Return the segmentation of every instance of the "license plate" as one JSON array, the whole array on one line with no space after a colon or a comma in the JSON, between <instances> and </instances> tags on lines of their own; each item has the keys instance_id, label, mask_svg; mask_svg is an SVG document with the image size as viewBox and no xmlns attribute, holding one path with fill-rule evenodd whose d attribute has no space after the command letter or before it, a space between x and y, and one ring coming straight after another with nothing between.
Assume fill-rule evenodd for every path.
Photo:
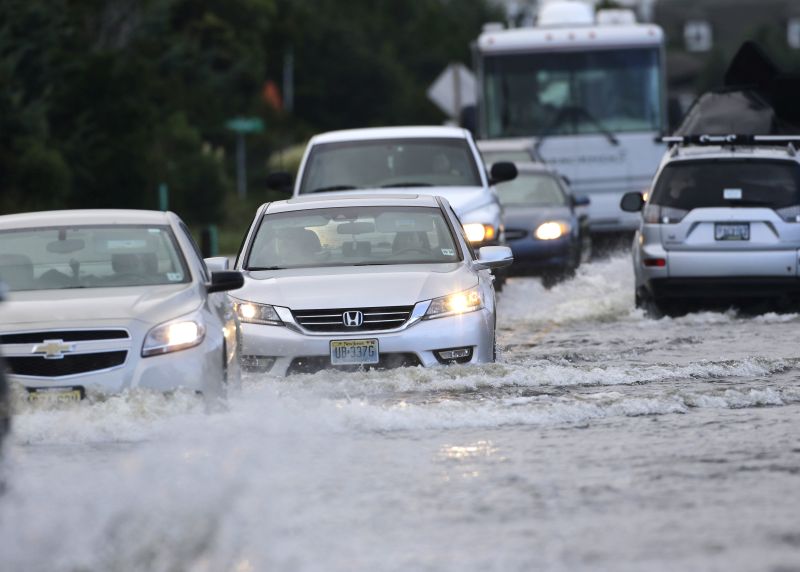
<instances>
[{"instance_id":1,"label":"license plate","mask_svg":"<svg viewBox=\"0 0 800 572\"><path fill-rule=\"evenodd\" d=\"M715 239L719 241L733 240L746 241L750 239L750 223L715 223Z\"/></svg>"},{"instance_id":2,"label":"license plate","mask_svg":"<svg viewBox=\"0 0 800 572\"><path fill-rule=\"evenodd\" d=\"M28 400L32 402L46 402L50 403L75 402L80 401L85 395L83 387L57 387L53 388L28 388Z\"/></svg>"},{"instance_id":3,"label":"license plate","mask_svg":"<svg viewBox=\"0 0 800 572\"><path fill-rule=\"evenodd\" d=\"M363 340L335 340L330 342L331 365L346 365L375 364L379 363L379 348L377 339L367 339Z\"/></svg>"}]
</instances>

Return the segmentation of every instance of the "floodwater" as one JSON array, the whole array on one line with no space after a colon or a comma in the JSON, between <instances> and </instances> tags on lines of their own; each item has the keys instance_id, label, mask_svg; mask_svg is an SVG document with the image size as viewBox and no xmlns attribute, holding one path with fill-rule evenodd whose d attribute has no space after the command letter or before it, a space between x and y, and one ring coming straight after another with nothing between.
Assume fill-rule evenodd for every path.
<instances>
[{"instance_id":1,"label":"floodwater","mask_svg":"<svg viewBox=\"0 0 800 572\"><path fill-rule=\"evenodd\" d=\"M307 375L284 380L251 377L222 413L206 414L194 396L133 394L96 403L46 408L20 404L5 455L6 492L0 499L0 568L4 571L178 571L207 572L298 571L759 570L782 572L800 569L800 369L798 361L799 315L738 316L734 313L697 313L675 319L650 320L634 309L629 256L621 255L582 267L577 277L546 292L535 279L511 280L500 301L500 362L486 366Z\"/></svg>"}]
</instances>

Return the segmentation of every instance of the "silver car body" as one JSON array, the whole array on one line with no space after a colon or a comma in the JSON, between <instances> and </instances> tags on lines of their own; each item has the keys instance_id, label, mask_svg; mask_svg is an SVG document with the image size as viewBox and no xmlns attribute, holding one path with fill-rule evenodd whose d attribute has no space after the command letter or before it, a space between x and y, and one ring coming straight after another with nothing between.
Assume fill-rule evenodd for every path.
<instances>
[{"instance_id":1,"label":"silver car body","mask_svg":"<svg viewBox=\"0 0 800 572\"><path fill-rule=\"evenodd\" d=\"M148 211L104 210L46 212L0 216L0 231L65 227L149 225L170 228L191 276L183 283L177 284L25 290L11 291L0 309L0 351L13 367L16 360L24 371L11 374L10 380L32 390L77 387L93 392L112 394L135 388L165 391L181 388L214 396L224 393L226 377L238 373L237 338L238 325L226 292L208 293L207 284L211 278L185 226L175 214ZM142 357L144 340L150 331L163 324L193 319L206 330L201 342L186 349Z\"/></svg>"},{"instance_id":2,"label":"silver car body","mask_svg":"<svg viewBox=\"0 0 800 572\"><path fill-rule=\"evenodd\" d=\"M660 302L695 300L725 300L739 298L765 298L800 294L800 224L795 214L783 215L768 205L749 205L739 201L747 196L748 181L737 181L716 192L730 196L730 205L689 209L682 218L669 221L666 215L656 220L644 216L634 239L633 258L638 303L653 300ZM698 165L702 162L721 162L723 168L755 162L764 162L798 168L800 161L793 147L762 147L676 146L665 154L652 185L654 189L667 168L672 165ZM724 231L738 228L747 230L747 234L730 241L724 238ZM651 191L645 210L656 207ZM769 183L769 174L758 172L764 183Z\"/></svg>"},{"instance_id":3,"label":"silver car body","mask_svg":"<svg viewBox=\"0 0 800 572\"><path fill-rule=\"evenodd\" d=\"M342 340L378 339L382 366L416 365L431 366L444 361L436 357L435 351L451 348L470 348L471 356L458 362L484 363L493 361L496 317L494 288L489 270L474 258L452 211L444 199L421 195L399 195L386 193L379 195L352 195L348 197L329 195L302 197L266 204L259 209L236 262L236 268L245 274L245 286L231 295L236 302L261 304L273 306L281 320L277 326L242 322L242 351L244 363L259 371L283 375L289 373L312 372L331 366L331 342ZM440 208L462 255L458 262L417 264L390 263L385 265L361 266L313 267L278 270L248 270L248 254L262 220L272 214L315 209L333 209L343 207L398 207ZM433 299L472 289L478 288L484 301L479 309L461 314L429 319L425 315ZM347 313L363 310L364 326L347 330ZM324 320L333 325L312 330L303 323L312 319ZM511 253L506 247L486 247L482 251L504 252L509 264ZM367 321L380 323L380 329L366 325ZM381 323L384 319L396 321L391 326Z\"/></svg>"},{"instance_id":4,"label":"silver car body","mask_svg":"<svg viewBox=\"0 0 800 572\"><path fill-rule=\"evenodd\" d=\"M403 127L382 127L334 131L316 135L309 141L298 172L293 195L299 197L302 193L303 180L307 170L309 159L317 146L350 142L381 141L401 141L405 139L452 139L464 141L469 147L475 168L479 175L480 185L467 187L455 186L446 186L424 187L424 193L446 198L464 225L479 224L491 226L495 232L493 239L473 244L477 246L504 243L503 232L503 210L498 200L495 188L491 184L484 163L473 138L468 130L456 127L438 126L405 126ZM402 188L397 187L390 189L373 189L344 191L349 194L364 192L369 193L383 192L392 193L403 192ZM416 192L421 189L411 188L409 192Z\"/></svg>"}]
</instances>

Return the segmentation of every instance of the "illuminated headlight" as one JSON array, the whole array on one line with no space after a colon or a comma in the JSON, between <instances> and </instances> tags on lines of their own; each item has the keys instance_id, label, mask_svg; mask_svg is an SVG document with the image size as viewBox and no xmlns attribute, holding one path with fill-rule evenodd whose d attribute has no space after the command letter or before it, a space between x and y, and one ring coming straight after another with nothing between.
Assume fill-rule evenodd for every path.
<instances>
[{"instance_id":1,"label":"illuminated headlight","mask_svg":"<svg viewBox=\"0 0 800 572\"><path fill-rule=\"evenodd\" d=\"M452 315L461 314L477 310L483 307L483 301L478 286L474 288L432 300L430 305L425 315L426 318L442 317Z\"/></svg>"},{"instance_id":2,"label":"illuminated headlight","mask_svg":"<svg viewBox=\"0 0 800 572\"><path fill-rule=\"evenodd\" d=\"M204 340L206 329L198 317L194 319L183 319L165 323L151 329L146 336L142 349L142 356L145 357L164 354L186 349L199 345Z\"/></svg>"},{"instance_id":3,"label":"illuminated headlight","mask_svg":"<svg viewBox=\"0 0 800 572\"><path fill-rule=\"evenodd\" d=\"M493 240L497 234L496 228L491 225L487 225L479 223L468 223L464 225L464 230L468 240L472 243L479 243L488 240Z\"/></svg>"},{"instance_id":4,"label":"illuminated headlight","mask_svg":"<svg viewBox=\"0 0 800 572\"><path fill-rule=\"evenodd\" d=\"M570 227L568 223L561 221L548 221L540 225L535 229L534 234L535 238L542 240L555 240L569 233Z\"/></svg>"},{"instance_id":5,"label":"illuminated headlight","mask_svg":"<svg viewBox=\"0 0 800 572\"><path fill-rule=\"evenodd\" d=\"M260 324L265 325L282 325L283 323L273 306L243 301L234 301L234 309L240 321L244 323Z\"/></svg>"}]
</instances>

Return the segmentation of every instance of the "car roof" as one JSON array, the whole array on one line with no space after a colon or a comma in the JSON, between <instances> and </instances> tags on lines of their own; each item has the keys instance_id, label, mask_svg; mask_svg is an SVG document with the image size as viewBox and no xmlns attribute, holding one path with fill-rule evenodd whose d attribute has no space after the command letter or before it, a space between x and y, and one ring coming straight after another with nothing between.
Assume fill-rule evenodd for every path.
<instances>
[{"instance_id":1,"label":"car roof","mask_svg":"<svg viewBox=\"0 0 800 572\"><path fill-rule=\"evenodd\" d=\"M488 139L476 140L476 144L480 151L531 151L534 147L534 142L532 138L530 139Z\"/></svg>"},{"instance_id":2,"label":"car roof","mask_svg":"<svg viewBox=\"0 0 800 572\"><path fill-rule=\"evenodd\" d=\"M515 163L518 171L521 174L548 173L555 176L559 176L560 174L557 170L547 163L539 162L535 162L519 162Z\"/></svg>"},{"instance_id":3,"label":"car roof","mask_svg":"<svg viewBox=\"0 0 800 572\"><path fill-rule=\"evenodd\" d=\"M170 225L170 213L158 211L123 209L82 209L80 210L67 210L45 211L15 214L0 216L0 229L18 229L23 228L74 225Z\"/></svg>"},{"instance_id":4,"label":"car roof","mask_svg":"<svg viewBox=\"0 0 800 572\"><path fill-rule=\"evenodd\" d=\"M334 208L354 206L390 206L438 207L437 198L431 195L388 193L372 193L368 191L364 193L355 193L349 192L345 194L333 193L327 193L311 196L305 195L286 200L269 203L267 211L271 213L324 208Z\"/></svg>"},{"instance_id":5,"label":"car roof","mask_svg":"<svg viewBox=\"0 0 800 572\"><path fill-rule=\"evenodd\" d=\"M469 138L469 132L463 128L444 126L403 126L401 127L380 127L342 130L323 133L314 136L311 140L312 144L367 140L430 138L454 138L465 139Z\"/></svg>"}]
</instances>

